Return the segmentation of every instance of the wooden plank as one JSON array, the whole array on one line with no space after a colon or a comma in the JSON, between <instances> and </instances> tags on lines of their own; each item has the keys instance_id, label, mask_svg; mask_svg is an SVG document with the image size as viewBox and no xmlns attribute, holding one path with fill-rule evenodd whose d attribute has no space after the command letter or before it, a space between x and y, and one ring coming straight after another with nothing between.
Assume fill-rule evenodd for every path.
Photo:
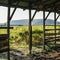
<instances>
[{"instance_id":1,"label":"wooden plank","mask_svg":"<svg viewBox=\"0 0 60 60\"><path fill-rule=\"evenodd\" d=\"M48 38L45 38L45 40L54 40L55 38L54 36L54 38L52 37ZM56 40L60 40L60 36L59 38L57 37L56 36Z\"/></svg>"},{"instance_id":2,"label":"wooden plank","mask_svg":"<svg viewBox=\"0 0 60 60\"><path fill-rule=\"evenodd\" d=\"M50 36L48 37L48 36L44 38L46 39L55 39L55 36ZM59 38L60 40L60 36L57 36L56 39Z\"/></svg>"},{"instance_id":3,"label":"wooden plank","mask_svg":"<svg viewBox=\"0 0 60 60\"><path fill-rule=\"evenodd\" d=\"M53 25L44 25L47 26L55 26Z\"/></svg>"},{"instance_id":4,"label":"wooden plank","mask_svg":"<svg viewBox=\"0 0 60 60\"><path fill-rule=\"evenodd\" d=\"M8 29L8 27L0 27L0 29ZM13 27L9 27L9 29L13 29Z\"/></svg>"},{"instance_id":5,"label":"wooden plank","mask_svg":"<svg viewBox=\"0 0 60 60\"><path fill-rule=\"evenodd\" d=\"M47 26L55 26L53 25L44 25ZM60 26L60 25L56 25L56 26Z\"/></svg>"},{"instance_id":6,"label":"wooden plank","mask_svg":"<svg viewBox=\"0 0 60 60\"><path fill-rule=\"evenodd\" d=\"M6 46L8 46L8 43L6 41L5 43L1 43L0 45L0 49Z\"/></svg>"},{"instance_id":7,"label":"wooden plank","mask_svg":"<svg viewBox=\"0 0 60 60\"><path fill-rule=\"evenodd\" d=\"M7 52L8 50L8 48L3 48L5 49L0 49L0 53Z\"/></svg>"},{"instance_id":8,"label":"wooden plank","mask_svg":"<svg viewBox=\"0 0 60 60\"><path fill-rule=\"evenodd\" d=\"M8 35L6 34L0 34L0 41L3 40L4 40L8 39Z\"/></svg>"},{"instance_id":9,"label":"wooden plank","mask_svg":"<svg viewBox=\"0 0 60 60\"><path fill-rule=\"evenodd\" d=\"M52 35L50 36L54 35L56 34L55 33L49 33L45 33L45 36L49 36ZM60 33L56 33L57 36L58 35L60 35Z\"/></svg>"},{"instance_id":10,"label":"wooden plank","mask_svg":"<svg viewBox=\"0 0 60 60\"><path fill-rule=\"evenodd\" d=\"M33 53L32 52L32 29L31 18L31 6L29 2L29 54Z\"/></svg>"},{"instance_id":11,"label":"wooden plank","mask_svg":"<svg viewBox=\"0 0 60 60\"><path fill-rule=\"evenodd\" d=\"M5 39L7 40L0 40L0 44L3 43L5 43L9 40Z\"/></svg>"},{"instance_id":12,"label":"wooden plank","mask_svg":"<svg viewBox=\"0 0 60 60\"><path fill-rule=\"evenodd\" d=\"M46 36L45 39L55 39L55 36ZM60 39L60 36L56 36L56 39Z\"/></svg>"},{"instance_id":13,"label":"wooden plank","mask_svg":"<svg viewBox=\"0 0 60 60\"><path fill-rule=\"evenodd\" d=\"M0 34L0 53L8 51L7 49L8 47L8 41L7 38L8 40L8 35L6 34Z\"/></svg>"},{"instance_id":14,"label":"wooden plank","mask_svg":"<svg viewBox=\"0 0 60 60\"><path fill-rule=\"evenodd\" d=\"M52 35L48 36L48 35L44 37L49 38L55 38L55 35ZM56 35L56 38L59 38L60 36L60 35Z\"/></svg>"},{"instance_id":15,"label":"wooden plank","mask_svg":"<svg viewBox=\"0 0 60 60\"><path fill-rule=\"evenodd\" d=\"M3 43L7 42L8 39L4 40L0 40L0 44Z\"/></svg>"},{"instance_id":16,"label":"wooden plank","mask_svg":"<svg viewBox=\"0 0 60 60\"><path fill-rule=\"evenodd\" d=\"M55 29L49 29L45 29L45 31L54 31ZM60 29L56 29L57 30L60 30Z\"/></svg>"},{"instance_id":17,"label":"wooden plank","mask_svg":"<svg viewBox=\"0 0 60 60\"><path fill-rule=\"evenodd\" d=\"M8 47L8 41L7 40L5 41L0 41L0 53L5 52L7 51Z\"/></svg>"},{"instance_id":18,"label":"wooden plank","mask_svg":"<svg viewBox=\"0 0 60 60\"><path fill-rule=\"evenodd\" d=\"M52 42L56 40L46 40L48 41L44 41L47 42Z\"/></svg>"},{"instance_id":19,"label":"wooden plank","mask_svg":"<svg viewBox=\"0 0 60 60\"><path fill-rule=\"evenodd\" d=\"M44 42L51 42L55 41L55 39L51 39L53 40L47 40ZM60 39L56 39L56 43L57 42L60 42Z\"/></svg>"},{"instance_id":20,"label":"wooden plank","mask_svg":"<svg viewBox=\"0 0 60 60\"><path fill-rule=\"evenodd\" d=\"M52 35L55 35L55 33L45 33L45 35L50 35L48 36Z\"/></svg>"},{"instance_id":21,"label":"wooden plank","mask_svg":"<svg viewBox=\"0 0 60 60\"><path fill-rule=\"evenodd\" d=\"M0 50L2 50L8 48L8 46L7 46L0 48Z\"/></svg>"},{"instance_id":22,"label":"wooden plank","mask_svg":"<svg viewBox=\"0 0 60 60\"><path fill-rule=\"evenodd\" d=\"M5 45L1 45L0 48L0 50L2 50L6 47L8 47L8 45L6 43Z\"/></svg>"},{"instance_id":23,"label":"wooden plank","mask_svg":"<svg viewBox=\"0 0 60 60\"><path fill-rule=\"evenodd\" d=\"M0 34L0 37L3 37L1 36L5 37L8 35L6 34Z\"/></svg>"},{"instance_id":24,"label":"wooden plank","mask_svg":"<svg viewBox=\"0 0 60 60\"><path fill-rule=\"evenodd\" d=\"M45 40L54 40L54 38L48 39L50 38L45 38ZM60 38L56 38L56 40L60 40Z\"/></svg>"},{"instance_id":25,"label":"wooden plank","mask_svg":"<svg viewBox=\"0 0 60 60\"><path fill-rule=\"evenodd\" d=\"M45 11L43 11L43 48L45 51L45 19L46 21L45 16Z\"/></svg>"}]
</instances>

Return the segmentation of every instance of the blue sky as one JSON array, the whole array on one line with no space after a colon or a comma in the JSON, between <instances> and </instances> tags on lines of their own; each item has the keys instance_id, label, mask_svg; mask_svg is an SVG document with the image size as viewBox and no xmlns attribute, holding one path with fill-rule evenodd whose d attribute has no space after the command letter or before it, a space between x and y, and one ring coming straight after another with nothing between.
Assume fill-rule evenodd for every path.
<instances>
[{"instance_id":1,"label":"blue sky","mask_svg":"<svg viewBox=\"0 0 60 60\"><path fill-rule=\"evenodd\" d=\"M29 18L29 14L28 10L24 10L23 12L23 9L17 9L12 19L12 20L16 20L27 19ZM7 21L7 7L4 7L0 6L0 23L3 23ZM41 10L39 13L38 11L34 19L43 19L43 12ZM55 14L51 13L48 18L49 19L54 19L54 16L53 15ZM13 10L13 9L12 7L11 10L11 14ZM32 14L33 16L34 11L33 9ZM47 14L49 12L46 12L46 16ZM58 21L60 19L59 17Z\"/></svg>"}]
</instances>

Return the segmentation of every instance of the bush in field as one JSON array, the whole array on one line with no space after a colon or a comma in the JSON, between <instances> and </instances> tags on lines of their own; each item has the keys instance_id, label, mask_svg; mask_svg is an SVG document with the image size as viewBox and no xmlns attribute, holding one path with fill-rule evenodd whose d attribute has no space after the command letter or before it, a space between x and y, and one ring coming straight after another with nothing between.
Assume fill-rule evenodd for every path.
<instances>
[{"instance_id":1,"label":"bush in field","mask_svg":"<svg viewBox=\"0 0 60 60\"><path fill-rule=\"evenodd\" d=\"M38 34L34 34L32 35L33 37L32 39L33 43L34 47L36 44L38 45L42 44L42 37Z\"/></svg>"},{"instance_id":2,"label":"bush in field","mask_svg":"<svg viewBox=\"0 0 60 60\"><path fill-rule=\"evenodd\" d=\"M25 31L24 33L19 33L19 35L21 38L21 42L24 41L26 43L28 43L28 30L26 35Z\"/></svg>"},{"instance_id":3,"label":"bush in field","mask_svg":"<svg viewBox=\"0 0 60 60\"><path fill-rule=\"evenodd\" d=\"M37 30L33 31L32 32L32 41L34 46L37 44L42 44L42 40L41 33L43 33L43 31ZM29 36L28 31L23 32L25 33L19 33L19 34L21 37L20 43L22 41L25 41L27 45L28 43L29 45Z\"/></svg>"},{"instance_id":4,"label":"bush in field","mask_svg":"<svg viewBox=\"0 0 60 60\"><path fill-rule=\"evenodd\" d=\"M32 30L32 34L37 34L42 35L40 34L44 32L42 31L37 29L33 31Z\"/></svg>"}]
</instances>

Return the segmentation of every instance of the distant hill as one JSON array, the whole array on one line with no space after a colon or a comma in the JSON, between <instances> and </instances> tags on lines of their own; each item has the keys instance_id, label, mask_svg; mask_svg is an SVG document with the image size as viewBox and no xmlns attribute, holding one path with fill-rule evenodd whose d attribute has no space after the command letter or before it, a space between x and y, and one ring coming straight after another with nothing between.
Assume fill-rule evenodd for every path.
<instances>
[{"instance_id":1,"label":"distant hill","mask_svg":"<svg viewBox=\"0 0 60 60\"><path fill-rule=\"evenodd\" d=\"M10 25L28 25L29 24L29 20L28 19L25 19L21 20L14 20L10 22ZM35 19L32 21L32 25L42 25L43 23L43 19ZM53 25L54 24L54 20L50 19L47 19L45 23L47 24L45 25ZM59 20L58 22L57 20L57 24L60 24Z\"/></svg>"},{"instance_id":2,"label":"distant hill","mask_svg":"<svg viewBox=\"0 0 60 60\"><path fill-rule=\"evenodd\" d=\"M22 20L12 20L10 23L10 25L28 25L29 22L28 19L24 19Z\"/></svg>"},{"instance_id":3,"label":"distant hill","mask_svg":"<svg viewBox=\"0 0 60 60\"><path fill-rule=\"evenodd\" d=\"M33 19L32 25L42 25L43 23L43 19L35 19L34 21ZM54 25L54 20L50 19L47 19L45 22L46 25ZM57 20L56 24L60 24L59 20L58 22Z\"/></svg>"},{"instance_id":4,"label":"distant hill","mask_svg":"<svg viewBox=\"0 0 60 60\"><path fill-rule=\"evenodd\" d=\"M20 20L12 20L10 23L11 26L17 26L24 25L28 25L29 24L29 20L27 19L24 19ZM32 25L42 25L43 23L43 19L35 19L32 21ZM45 21L46 25L53 25L54 24L54 20L50 19L48 19ZM58 22L57 20L57 24L60 24L59 20ZM0 26L3 25L1 22ZM6 25L6 23L3 24Z\"/></svg>"}]
</instances>

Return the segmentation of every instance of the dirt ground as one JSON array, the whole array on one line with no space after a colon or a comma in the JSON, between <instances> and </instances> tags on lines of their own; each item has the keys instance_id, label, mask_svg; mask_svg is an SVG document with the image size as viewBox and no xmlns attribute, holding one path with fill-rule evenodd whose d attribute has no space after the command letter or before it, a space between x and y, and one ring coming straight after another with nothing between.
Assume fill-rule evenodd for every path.
<instances>
[{"instance_id":1,"label":"dirt ground","mask_svg":"<svg viewBox=\"0 0 60 60\"><path fill-rule=\"evenodd\" d=\"M11 60L16 60L14 59L19 60L60 60L60 48L59 50L57 49L58 50L54 50L47 52L43 52L39 53L37 52L30 54L32 55L27 55L21 54L21 51L18 55L17 53L15 54L11 54ZM7 58L6 53L3 57L6 58ZM5 55L6 57L4 57Z\"/></svg>"},{"instance_id":2,"label":"dirt ground","mask_svg":"<svg viewBox=\"0 0 60 60\"><path fill-rule=\"evenodd\" d=\"M45 59L46 60L60 60L60 51L54 51L50 52L44 53L40 55L41 60Z\"/></svg>"}]
</instances>

